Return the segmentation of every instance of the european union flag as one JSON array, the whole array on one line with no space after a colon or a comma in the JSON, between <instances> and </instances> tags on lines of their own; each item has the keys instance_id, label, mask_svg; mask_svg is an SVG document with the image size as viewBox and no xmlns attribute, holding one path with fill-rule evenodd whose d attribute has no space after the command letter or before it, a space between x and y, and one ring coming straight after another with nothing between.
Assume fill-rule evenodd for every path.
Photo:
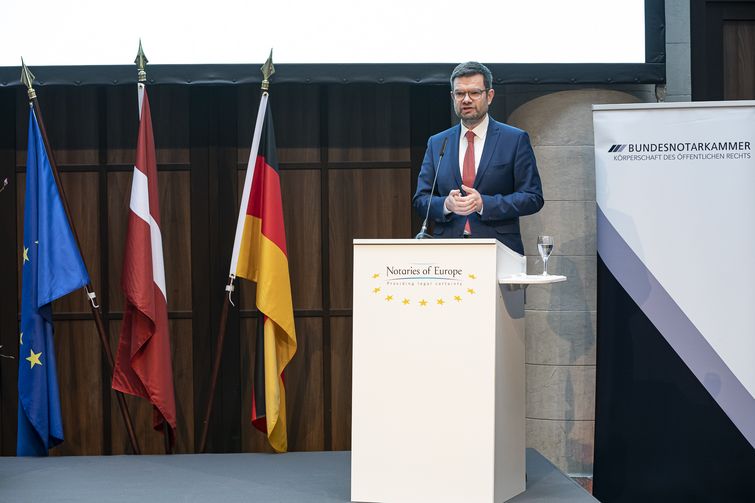
<instances>
[{"instance_id":1,"label":"european union flag","mask_svg":"<svg viewBox=\"0 0 755 503\"><path fill-rule=\"evenodd\" d=\"M63 432L53 341L52 304L54 300L88 284L89 277L64 210L33 107L30 111L29 127L24 224L21 315L18 390L19 394L17 455L47 455L49 449L63 441Z\"/></svg>"}]
</instances>

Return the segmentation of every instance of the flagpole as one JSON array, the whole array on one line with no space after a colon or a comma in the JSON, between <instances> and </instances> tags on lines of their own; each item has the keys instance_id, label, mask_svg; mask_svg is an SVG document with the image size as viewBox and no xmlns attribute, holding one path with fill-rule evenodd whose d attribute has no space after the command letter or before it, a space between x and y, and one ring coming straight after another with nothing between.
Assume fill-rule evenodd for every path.
<instances>
[{"instance_id":1,"label":"flagpole","mask_svg":"<svg viewBox=\"0 0 755 503\"><path fill-rule=\"evenodd\" d=\"M227 294L224 301L221 313L219 331L215 352L215 358L212 373L209 396L207 405L204 416L202 434L200 444L199 453L204 453L205 451L211 414L220 366L229 310L230 298L234 288L233 285L234 277L231 276L226 287Z\"/></svg>"},{"instance_id":2,"label":"flagpole","mask_svg":"<svg viewBox=\"0 0 755 503\"><path fill-rule=\"evenodd\" d=\"M207 438L219 371L220 367L228 316L229 306L231 303L231 295L234 290L235 270L230 270L228 282L225 288L226 293L221 313L219 331L215 351L215 357L212 371L209 395L204 417L202 432L198 453L205 452ZM263 95L267 95L270 83L269 81L270 77L275 71L272 61L272 49L269 56L261 69L263 76L261 87ZM250 152L250 157L257 154L254 152ZM253 164L246 169L254 169Z\"/></svg>"},{"instance_id":3,"label":"flagpole","mask_svg":"<svg viewBox=\"0 0 755 503\"><path fill-rule=\"evenodd\" d=\"M70 208L61 183L57 166L44 124L41 111L33 85L34 76L22 60L22 70L21 81L27 88L29 103L34 109L41 134L65 213L78 247L81 251L80 241L72 221ZM103 349L109 363L111 374L114 368L114 360L109 341L100 311L100 307L96 302L96 294L91 283L87 283L85 289ZM139 448L132 421L123 393L116 391L120 411L127 430L132 449L134 454L140 454ZM86 263L82 253L82 259L86 268Z\"/></svg>"},{"instance_id":4,"label":"flagpole","mask_svg":"<svg viewBox=\"0 0 755 503\"><path fill-rule=\"evenodd\" d=\"M137 80L140 87L146 90L146 84L147 80L146 67L148 60L145 55L142 46L141 40L139 40L139 46L136 58L134 62L137 67ZM172 429L166 418L163 416L162 424L164 439L164 448L166 454L172 454L172 444L171 440L173 433ZM142 103L141 102L141 94L139 94L139 114L141 114Z\"/></svg>"}]
</instances>

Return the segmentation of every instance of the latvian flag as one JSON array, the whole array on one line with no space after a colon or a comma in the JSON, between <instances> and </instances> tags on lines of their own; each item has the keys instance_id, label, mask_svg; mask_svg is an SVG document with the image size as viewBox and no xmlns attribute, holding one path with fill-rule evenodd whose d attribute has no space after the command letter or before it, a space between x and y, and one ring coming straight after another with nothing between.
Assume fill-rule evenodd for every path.
<instances>
[{"instance_id":1,"label":"latvian flag","mask_svg":"<svg viewBox=\"0 0 755 503\"><path fill-rule=\"evenodd\" d=\"M295 353L297 347L281 197L280 181L271 112L268 106L268 95L266 91L261 98L245 180L229 274L256 282L256 305L259 311L251 414L252 424L266 434L271 445L277 452L287 452L286 405L283 372Z\"/></svg>"},{"instance_id":2,"label":"latvian flag","mask_svg":"<svg viewBox=\"0 0 755 503\"><path fill-rule=\"evenodd\" d=\"M139 90L140 119L132 184L127 235L125 245L122 278L122 287L125 297L125 309L112 383L113 389L148 399L154 406L153 425L156 430L162 429L164 419L174 431L176 427L176 412L167 311L167 302L160 222L157 169L150 108L145 87L140 82Z\"/></svg>"}]
</instances>

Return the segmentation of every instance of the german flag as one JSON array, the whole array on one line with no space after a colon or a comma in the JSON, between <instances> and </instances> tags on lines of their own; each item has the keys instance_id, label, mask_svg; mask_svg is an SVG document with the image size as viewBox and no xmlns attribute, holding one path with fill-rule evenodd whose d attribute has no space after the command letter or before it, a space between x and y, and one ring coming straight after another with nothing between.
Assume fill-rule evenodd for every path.
<instances>
[{"instance_id":1,"label":"german flag","mask_svg":"<svg viewBox=\"0 0 755 503\"><path fill-rule=\"evenodd\" d=\"M295 353L297 348L282 205L279 173L271 111L268 105L268 93L264 92L261 99L244 186L229 275L256 282L256 305L259 311L259 319L253 389L251 418L254 426L267 434L271 446L278 452L287 452L286 405L283 372Z\"/></svg>"}]
</instances>

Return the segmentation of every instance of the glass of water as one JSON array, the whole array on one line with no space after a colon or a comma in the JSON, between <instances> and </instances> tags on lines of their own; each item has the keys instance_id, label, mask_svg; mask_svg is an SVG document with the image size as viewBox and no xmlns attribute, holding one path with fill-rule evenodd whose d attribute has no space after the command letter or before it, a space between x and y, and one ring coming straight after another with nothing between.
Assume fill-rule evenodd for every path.
<instances>
[{"instance_id":1,"label":"glass of water","mask_svg":"<svg viewBox=\"0 0 755 503\"><path fill-rule=\"evenodd\" d=\"M554 246L554 240L552 236L547 236L539 236L537 241L539 253L543 261L544 265L544 270L542 274L544 276L548 276L547 267L548 260L553 250Z\"/></svg>"}]
</instances>

